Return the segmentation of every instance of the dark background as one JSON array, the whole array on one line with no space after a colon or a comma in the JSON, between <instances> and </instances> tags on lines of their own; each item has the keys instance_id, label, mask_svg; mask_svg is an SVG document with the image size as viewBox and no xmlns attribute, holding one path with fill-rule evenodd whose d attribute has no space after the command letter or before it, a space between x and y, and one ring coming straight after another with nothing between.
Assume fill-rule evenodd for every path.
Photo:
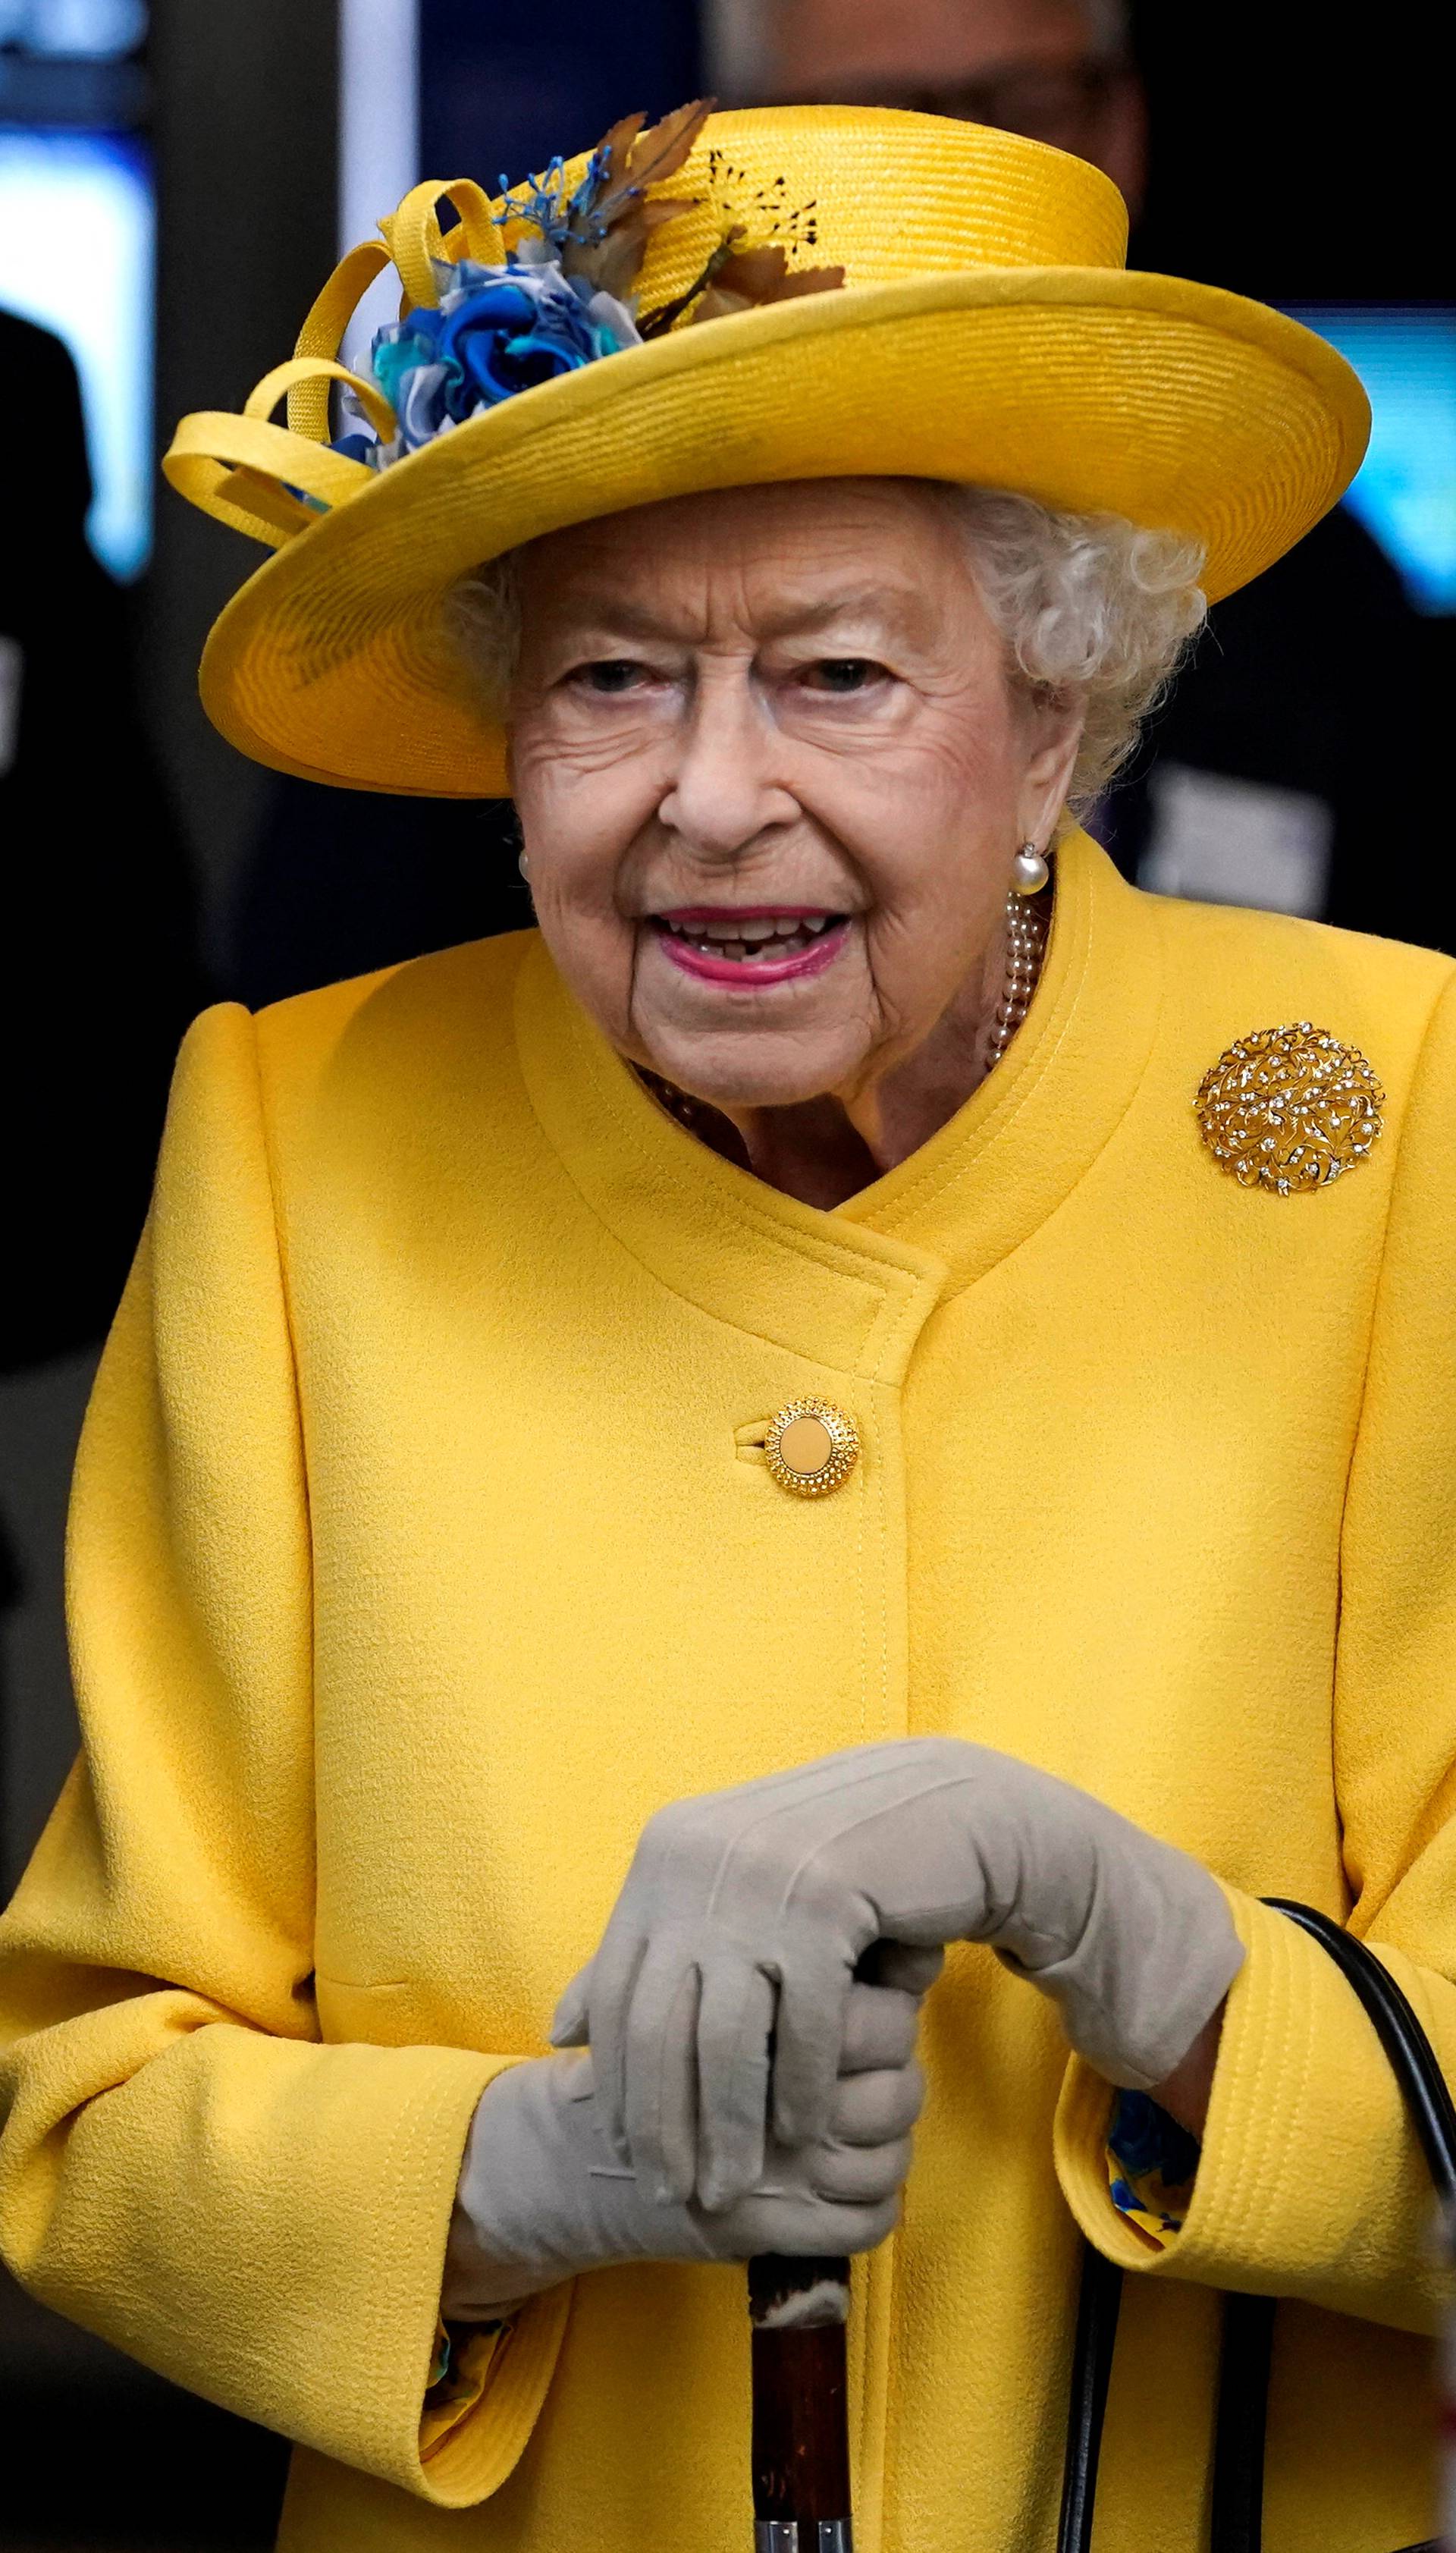
<instances>
[{"instance_id":1,"label":"dark background","mask_svg":"<svg viewBox=\"0 0 1456 2553\"><path fill-rule=\"evenodd\" d=\"M1437 25L1428 11L1403 5L1353 16L1305 11L1286 0L1171 9L1156 0L1135 10L1138 53L1150 93L1153 143L1148 210L1139 247L1140 261L1281 303L1308 301L1440 302L1453 293L1449 223L1435 217L1430 193L1443 160L1444 83L1433 56Z\"/></svg>"},{"instance_id":2,"label":"dark background","mask_svg":"<svg viewBox=\"0 0 1456 2553\"><path fill-rule=\"evenodd\" d=\"M157 943L142 882L165 834L184 883L169 926L194 940L154 1001L156 1043L169 1052L177 1012L218 991L255 999L402 954L399 934L438 944L523 917L506 829L497 811L425 808L280 784L235 757L208 728L195 700L195 663L207 626L257 554L164 492L152 567L117 607L113 654L130 649L156 793L118 791L102 762L98 814L67 834L63 796L7 839L6 1016L12 1108L55 1126L16 1227L21 1237L58 1228L44 1183L64 1184L92 1105L79 986L92 962L123 995L148 981ZM1138 37L1153 109L1153 175L1137 260L1281 302L1416 304L1451 297L1446 227L1430 219L1426 190L1444 159L1429 10L1393 9L1347 19L1295 5L1189 7L1142 9ZM192 407L233 407L281 355L335 255L335 28L329 0L246 0L246 6L158 0L135 102L156 141L160 193L158 431ZM279 2443L140 2372L0 2288L0 2380L8 2443L0 2478L0 2547L261 2546L271 2541L284 2458ZM73 1743L59 1644L58 1554L65 1472L99 1335L140 1214L167 1054L141 1090L138 1137L110 1242L67 1252L66 1302L37 1350L18 1340L0 1395L0 1508L10 1523L11 1610L0 1724L7 1881L30 1847ZM697 91L702 73L700 29L688 0L635 0L624 10L560 0L547 17L465 0L422 0L421 166L493 180L589 142L624 107L659 111ZM1453 623L1422 623L1423 666L1390 754L1448 727ZM105 910L107 946L85 959L85 916ZM13 492L30 462L11 419ZM87 668L89 625L72 632L78 665Z\"/></svg>"},{"instance_id":3,"label":"dark background","mask_svg":"<svg viewBox=\"0 0 1456 2553\"><path fill-rule=\"evenodd\" d=\"M520 173L598 137L623 110L623 100L657 114L699 92L703 54L696 12L678 0L633 0L630 9L606 9L590 0L555 0L545 43L535 17L472 5L472 0L420 0L422 166L449 174L472 173L492 182L504 171L516 183Z\"/></svg>"}]
</instances>

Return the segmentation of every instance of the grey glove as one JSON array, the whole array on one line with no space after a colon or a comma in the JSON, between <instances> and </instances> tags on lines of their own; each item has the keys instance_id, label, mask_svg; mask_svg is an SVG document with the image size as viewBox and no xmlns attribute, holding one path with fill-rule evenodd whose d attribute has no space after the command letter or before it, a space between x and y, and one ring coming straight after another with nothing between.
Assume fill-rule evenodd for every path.
<instances>
[{"instance_id":1,"label":"grey glove","mask_svg":"<svg viewBox=\"0 0 1456 2553\"><path fill-rule=\"evenodd\" d=\"M981 1745L929 1737L868 1745L662 1810L648 1822L599 1950L557 2007L553 2044L592 2046L602 2121L616 2156L683 2199L725 2209L761 2177L766 2126L785 2147L817 2146L831 2120L844 1995L857 1958L875 1940L941 1944L955 1939L979 1940L1056 2000L1070 2044L1114 2084L1149 2090L1170 2075L1218 2007L1244 1957L1224 1895L1203 1866L1058 1778Z\"/></svg>"},{"instance_id":2,"label":"grey glove","mask_svg":"<svg viewBox=\"0 0 1456 2553\"><path fill-rule=\"evenodd\" d=\"M911 1992L856 1982L844 2002L840 2063L823 2135L790 2153L769 2146L753 2187L721 2213L655 2194L614 2157L602 2133L593 2088L593 2060L573 2054L527 2060L498 2075L481 2098L470 2131L448 2241L442 2309L447 2318L485 2319L575 2274L611 2264L653 2259L728 2262L765 2251L812 2256L860 2252L883 2240L896 2218L925 2081L913 2055L919 2005Z\"/></svg>"}]
</instances>

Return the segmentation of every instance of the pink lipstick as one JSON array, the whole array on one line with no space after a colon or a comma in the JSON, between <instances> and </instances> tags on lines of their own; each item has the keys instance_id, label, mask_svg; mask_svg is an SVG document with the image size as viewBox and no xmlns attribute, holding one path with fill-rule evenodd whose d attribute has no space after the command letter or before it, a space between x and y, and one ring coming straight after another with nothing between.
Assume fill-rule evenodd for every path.
<instances>
[{"instance_id":1,"label":"pink lipstick","mask_svg":"<svg viewBox=\"0 0 1456 2553\"><path fill-rule=\"evenodd\" d=\"M821 908L761 906L736 908L701 907L677 908L648 918L666 954L680 970L708 982L745 989L781 983L823 971L840 951L847 933L847 918Z\"/></svg>"}]
</instances>

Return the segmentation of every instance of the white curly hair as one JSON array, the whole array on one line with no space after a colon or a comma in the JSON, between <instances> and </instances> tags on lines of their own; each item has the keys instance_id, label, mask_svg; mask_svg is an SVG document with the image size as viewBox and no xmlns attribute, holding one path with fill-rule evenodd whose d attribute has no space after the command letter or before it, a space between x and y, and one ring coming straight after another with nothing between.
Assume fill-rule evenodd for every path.
<instances>
[{"instance_id":1,"label":"white curly hair","mask_svg":"<svg viewBox=\"0 0 1456 2553\"><path fill-rule=\"evenodd\" d=\"M934 482L914 482L944 506L951 528L964 541L969 571L1005 646L1008 676L1041 701L1080 706L1084 722L1062 831L1081 820L1135 747L1142 723L1163 698L1205 614L1199 546L1179 535L1138 527L1116 514L1058 511L1019 494ZM510 552L472 571L457 583L447 602L446 625L490 716L506 719L520 636L518 553Z\"/></svg>"}]
</instances>

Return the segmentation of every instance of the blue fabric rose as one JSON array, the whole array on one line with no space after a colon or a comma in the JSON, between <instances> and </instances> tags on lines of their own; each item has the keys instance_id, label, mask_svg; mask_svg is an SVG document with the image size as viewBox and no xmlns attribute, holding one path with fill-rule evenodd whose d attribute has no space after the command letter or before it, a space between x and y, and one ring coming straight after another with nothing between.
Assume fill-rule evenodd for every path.
<instances>
[{"instance_id":1,"label":"blue fabric rose","mask_svg":"<svg viewBox=\"0 0 1456 2553\"><path fill-rule=\"evenodd\" d=\"M514 259L499 270L467 262L438 270L447 285L437 308L416 308L401 322L378 331L373 345L373 372L397 416L397 435L389 445L371 444L361 434L346 435L335 448L381 467L434 439L447 429L519 393L641 340L625 306L564 275L554 261Z\"/></svg>"}]
</instances>

